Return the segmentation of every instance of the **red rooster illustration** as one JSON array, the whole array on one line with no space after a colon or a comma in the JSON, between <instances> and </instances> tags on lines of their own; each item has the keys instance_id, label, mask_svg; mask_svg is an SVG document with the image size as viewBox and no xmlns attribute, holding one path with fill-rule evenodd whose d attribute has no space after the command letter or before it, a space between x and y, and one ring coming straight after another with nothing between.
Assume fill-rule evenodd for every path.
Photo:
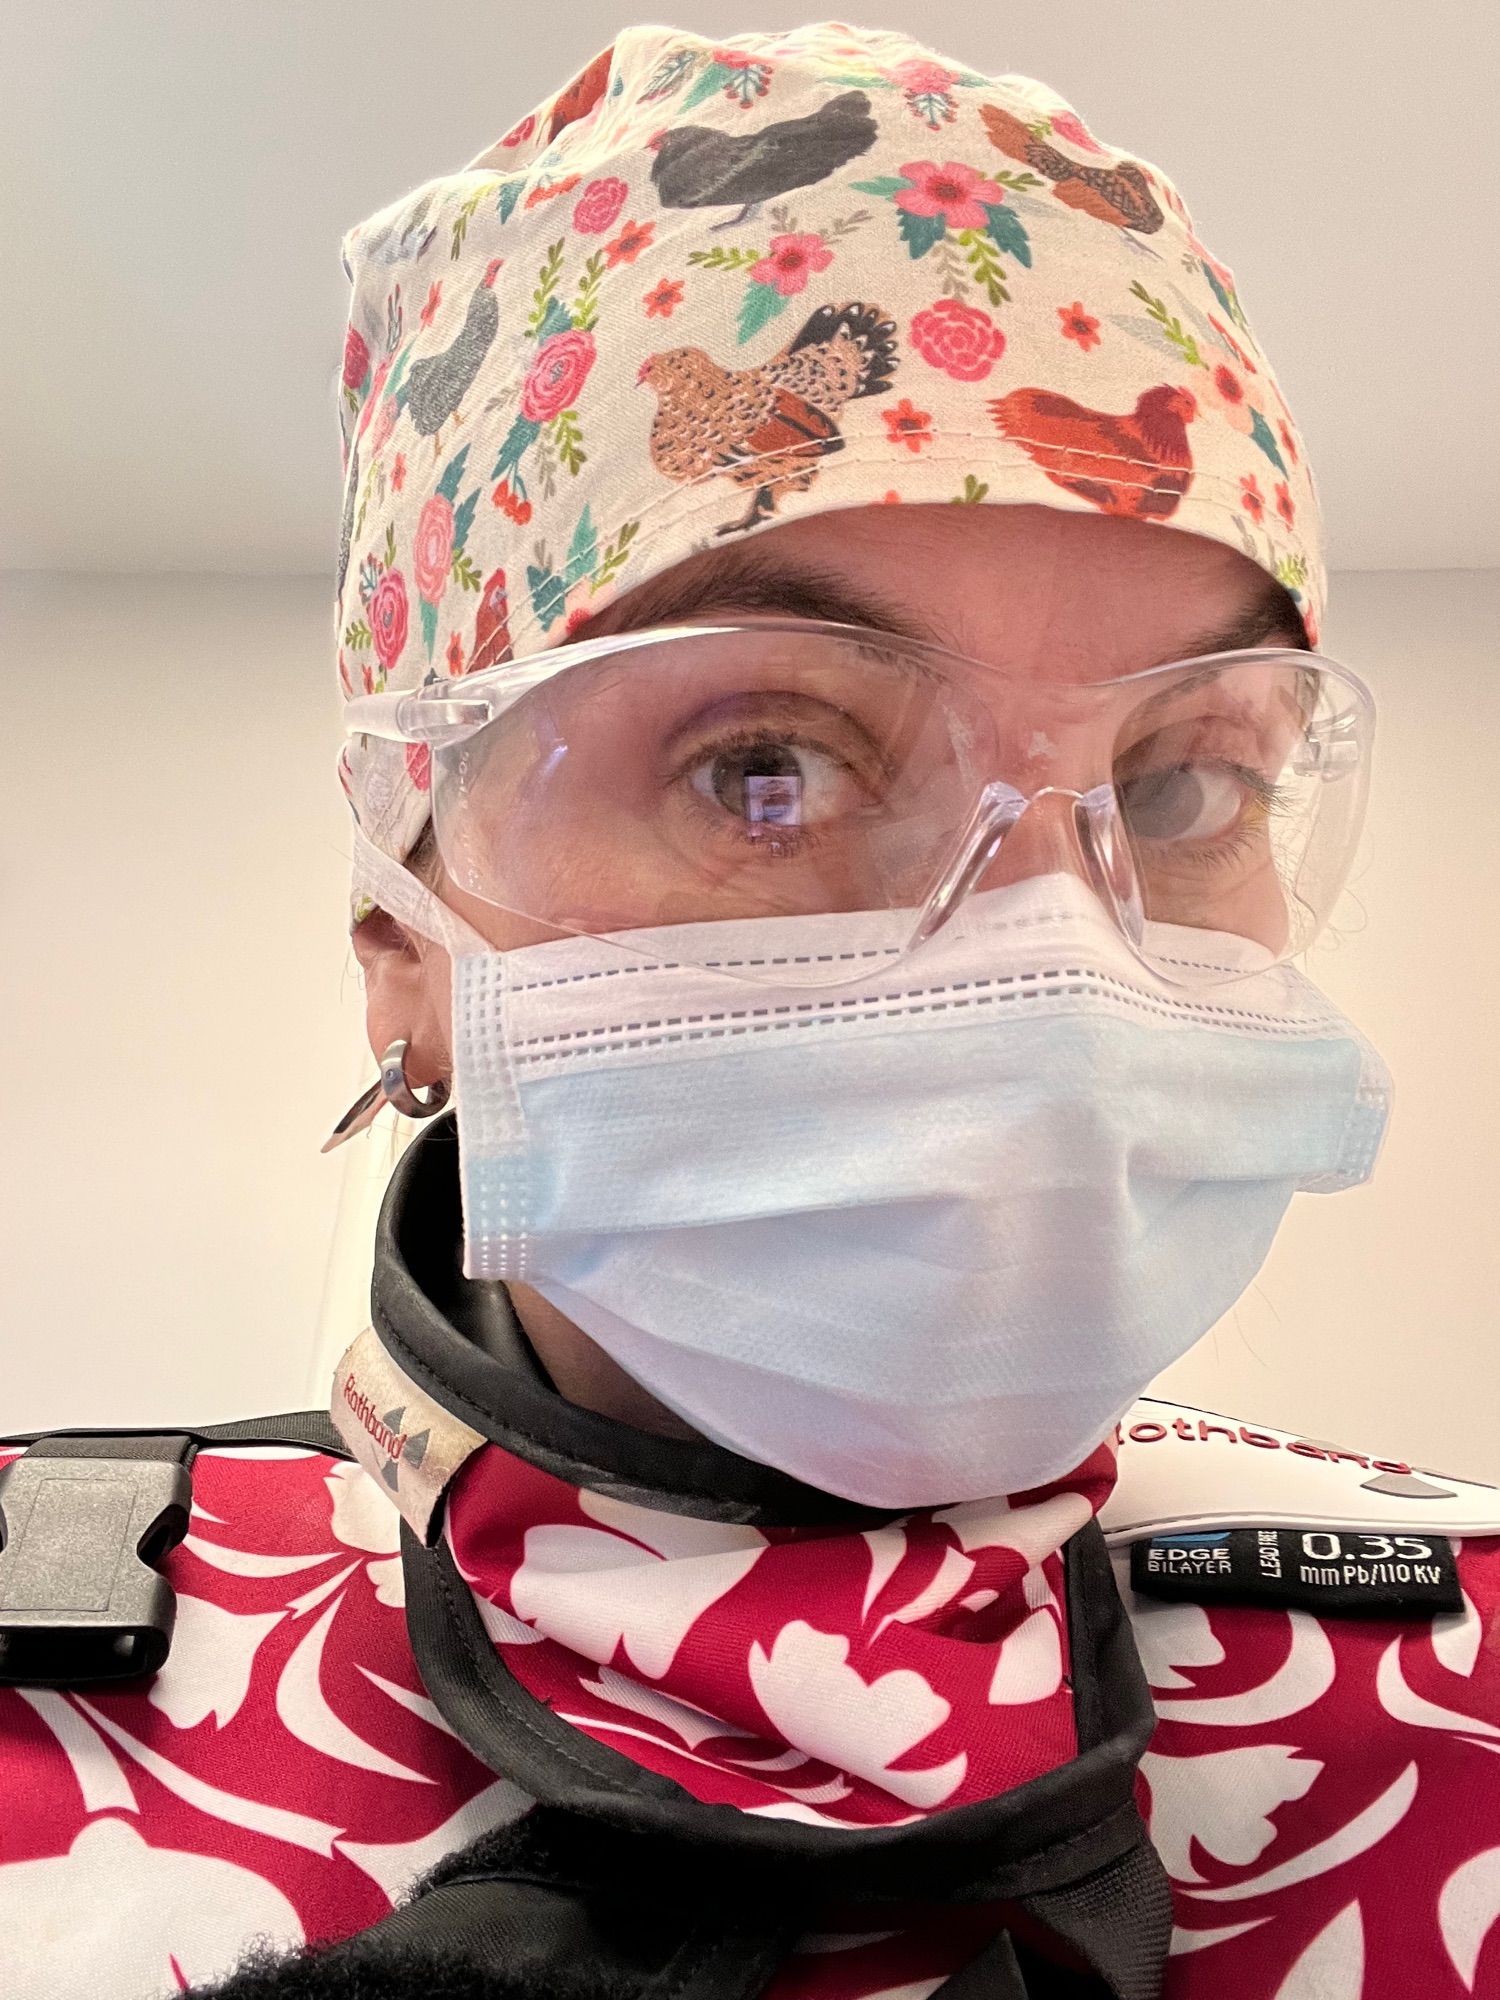
<instances>
[{"instance_id":1,"label":"red rooster illustration","mask_svg":"<svg viewBox=\"0 0 1500 2000\"><path fill-rule=\"evenodd\" d=\"M473 646L463 670L464 674L480 672L509 658L512 649L508 623L508 600L505 571L497 567L485 581L477 610Z\"/></svg>"},{"instance_id":2,"label":"red rooster illustration","mask_svg":"<svg viewBox=\"0 0 1500 2000\"><path fill-rule=\"evenodd\" d=\"M1052 481L1109 514L1138 518L1170 516L1192 482L1193 466L1186 427L1197 415L1197 401L1186 388L1164 384L1142 392L1131 413L1098 412L1051 390L1021 387L987 405L1000 432L1020 445Z\"/></svg>"}]
</instances>

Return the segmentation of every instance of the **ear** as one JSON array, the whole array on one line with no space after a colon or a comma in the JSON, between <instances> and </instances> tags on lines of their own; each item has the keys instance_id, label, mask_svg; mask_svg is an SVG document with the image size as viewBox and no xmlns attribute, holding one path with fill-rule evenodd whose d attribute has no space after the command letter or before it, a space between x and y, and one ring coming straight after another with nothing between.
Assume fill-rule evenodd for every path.
<instances>
[{"instance_id":1,"label":"ear","mask_svg":"<svg viewBox=\"0 0 1500 2000\"><path fill-rule=\"evenodd\" d=\"M391 1042L401 1037L409 1042L405 1071L412 1086L418 1090L451 1074L448 1022L451 1002L450 968L447 953L414 937L383 909L377 908L353 932L352 943L365 977L368 1039L377 1062Z\"/></svg>"}]
</instances>

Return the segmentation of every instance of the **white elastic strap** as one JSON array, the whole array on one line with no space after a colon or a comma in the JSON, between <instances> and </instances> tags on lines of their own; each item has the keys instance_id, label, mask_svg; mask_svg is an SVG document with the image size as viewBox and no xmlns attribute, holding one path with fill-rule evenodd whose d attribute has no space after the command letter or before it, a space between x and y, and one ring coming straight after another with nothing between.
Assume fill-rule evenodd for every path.
<instances>
[{"instance_id":1,"label":"white elastic strap","mask_svg":"<svg viewBox=\"0 0 1500 2000\"><path fill-rule=\"evenodd\" d=\"M402 864L374 845L355 822L353 826L353 887L375 897L380 906L401 923L447 949L454 960L467 955L492 953L496 948Z\"/></svg>"}]
</instances>

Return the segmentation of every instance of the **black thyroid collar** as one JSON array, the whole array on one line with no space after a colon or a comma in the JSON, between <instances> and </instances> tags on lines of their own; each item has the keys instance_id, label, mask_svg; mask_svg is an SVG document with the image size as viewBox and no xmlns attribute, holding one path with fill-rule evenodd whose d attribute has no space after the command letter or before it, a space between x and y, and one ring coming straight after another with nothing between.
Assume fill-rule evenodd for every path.
<instances>
[{"instance_id":1,"label":"black thyroid collar","mask_svg":"<svg viewBox=\"0 0 1500 2000\"><path fill-rule=\"evenodd\" d=\"M402 1524L408 1631L418 1668L439 1713L476 1757L538 1802L525 1827L562 1830L568 1854L591 1853L580 1880L621 1879L648 1857L653 1880L670 1883L696 1868L710 1888L761 1883L763 1912L821 1896L879 1905L1010 1900L1078 1949L1101 1977L1077 1989L1142 2000L1158 1995L1171 1925L1170 1888L1135 1804L1136 1767L1156 1725L1151 1700L1099 1527L1092 1518L1063 1549L1077 1755L1069 1762L997 1796L899 1826L842 1830L701 1802L674 1782L585 1737L520 1686L489 1639L444 1537L428 1548ZM569 1483L648 1507L738 1524L859 1529L900 1516L860 1507L712 1444L653 1435L569 1403L544 1378L501 1284L464 1278L456 1111L446 1112L415 1138L396 1166L377 1223L371 1301L375 1335L418 1386L503 1450ZM482 1841L464 1871L499 1891L534 1864L514 1857L487 1859ZM951 2000L973 2000L957 1976Z\"/></svg>"}]
</instances>

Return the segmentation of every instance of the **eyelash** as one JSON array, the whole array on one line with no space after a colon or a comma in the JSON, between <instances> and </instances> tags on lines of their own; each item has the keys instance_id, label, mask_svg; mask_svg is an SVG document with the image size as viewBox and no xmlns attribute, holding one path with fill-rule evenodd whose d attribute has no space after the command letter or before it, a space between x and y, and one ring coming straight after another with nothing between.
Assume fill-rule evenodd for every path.
<instances>
[{"instance_id":1,"label":"eyelash","mask_svg":"<svg viewBox=\"0 0 1500 2000\"><path fill-rule=\"evenodd\" d=\"M1174 866L1206 871L1222 866L1248 850L1262 827L1287 805L1291 796L1289 788L1275 784L1249 767L1221 761L1219 767L1233 774L1251 793L1260 809L1256 815L1244 817L1230 833L1192 853L1184 852L1174 857Z\"/></svg>"}]
</instances>

